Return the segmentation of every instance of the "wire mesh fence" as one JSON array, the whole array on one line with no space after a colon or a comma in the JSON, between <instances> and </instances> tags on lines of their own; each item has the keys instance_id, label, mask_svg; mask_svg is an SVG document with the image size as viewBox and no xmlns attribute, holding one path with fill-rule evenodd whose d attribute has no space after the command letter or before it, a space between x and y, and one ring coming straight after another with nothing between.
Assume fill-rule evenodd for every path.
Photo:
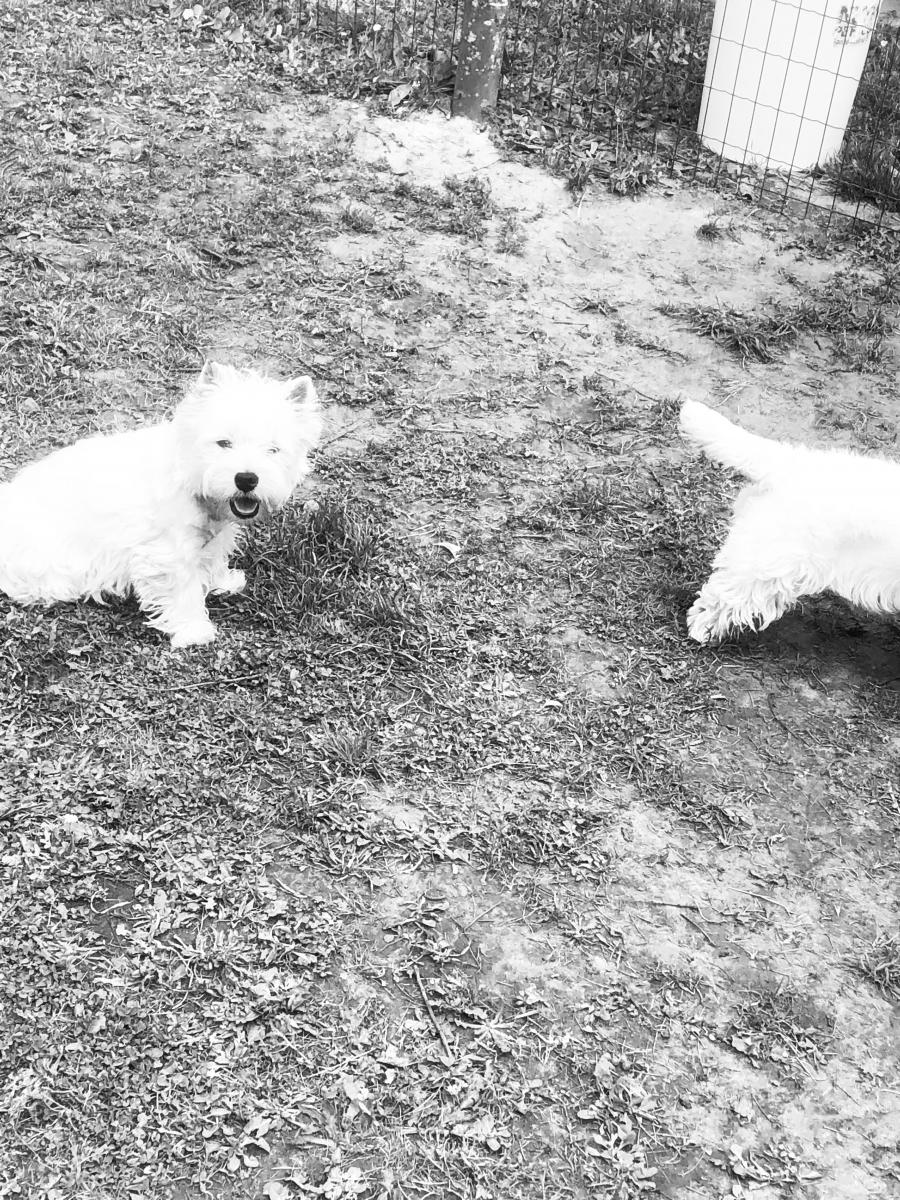
<instances>
[{"instance_id":1,"label":"wire mesh fence","mask_svg":"<svg viewBox=\"0 0 900 1200\"><path fill-rule=\"evenodd\" d=\"M875 225L900 225L900 25L871 0L574 0L511 0L507 14L496 124L516 148L538 151L568 172L575 187L593 176L607 179L615 191L636 191L665 171L705 181L771 207ZM466 15L465 0L307 0L275 6L293 23L295 53L301 57L311 40L328 40L361 91L449 104Z\"/></svg>"}]
</instances>

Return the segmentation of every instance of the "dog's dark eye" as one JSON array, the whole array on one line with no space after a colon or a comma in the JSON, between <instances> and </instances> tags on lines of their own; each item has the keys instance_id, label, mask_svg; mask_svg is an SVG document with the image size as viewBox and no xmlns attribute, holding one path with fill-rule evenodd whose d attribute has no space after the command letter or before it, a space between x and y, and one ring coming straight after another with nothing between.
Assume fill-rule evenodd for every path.
<instances>
[{"instance_id":1,"label":"dog's dark eye","mask_svg":"<svg viewBox=\"0 0 900 1200\"><path fill-rule=\"evenodd\" d=\"M271 446L267 449L269 454L277 454L280 452L280 448L276 446Z\"/></svg>"},{"instance_id":2,"label":"dog's dark eye","mask_svg":"<svg viewBox=\"0 0 900 1200\"><path fill-rule=\"evenodd\" d=\"M217 441L217 446L223 449L230 449L232 446L232 442L228 439L222 439Z\"/></svg>"}]
</instances>

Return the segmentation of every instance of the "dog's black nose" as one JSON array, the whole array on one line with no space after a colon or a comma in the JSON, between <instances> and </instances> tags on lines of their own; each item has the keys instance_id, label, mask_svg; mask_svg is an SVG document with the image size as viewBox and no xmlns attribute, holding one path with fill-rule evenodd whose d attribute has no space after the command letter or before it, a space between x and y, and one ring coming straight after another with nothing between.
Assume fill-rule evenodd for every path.
<instances>
[{"instance_id":1,"label":"dog's black nose","mask_svg":"<svg viewBox=\"0 0 900 1200\"><path fill-rule=\"evenodd\" d=\"M248 493L252 492L256 487L259 481L258 475L252 472L240 472L235 475L235 482L236 486L241 492Z\"/></svg>"}]
</instances>

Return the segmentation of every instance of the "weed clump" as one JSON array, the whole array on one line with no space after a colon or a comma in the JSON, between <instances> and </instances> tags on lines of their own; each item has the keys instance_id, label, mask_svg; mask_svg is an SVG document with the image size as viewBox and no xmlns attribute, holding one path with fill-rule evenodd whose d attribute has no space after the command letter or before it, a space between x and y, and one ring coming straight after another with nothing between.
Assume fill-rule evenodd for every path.
<instances>
[{"instance_id":1,"label":"weed clump","mask_svg":"<svg viewBox=\"0 0 900 1200\"><path fill-rule=\"evenodd\" d=\"M660 311L685 317L694 331L739 354L745 362L750 357L766 363L773 362L779 352L793 344L802 331L830 337L836 355L856 370L865 371L875 368L883 360L885 339L893 331L898 303L898 281L893 267L875 278L857 270L838 271L827 284L812 291L795 304L773 303L763 313L745 313L724 304L677 307L665 304Z\"/></svg>"},{"instance_id":2,"label":"weed clump","mask_svg":"<svg viewBox=\"0 0 900 1200\"><path fill-rule=\"evenodd\" d=\"M521 222L515 213L510 212L502 215L498 236L498 248L503 254L521 255L525 249L526 239Z\"/></svg>"},{"instance_id":3,"label":"weed clump","mask_svg":"<svg viewBox=\"0 0 900 1200\"><path fill-rule=\"evenodd\" d=\"M342 212L342 223L352 231L363 233L372 233L376 227L376 220L372 214L357 206L351 206Z\"/></svg>"},{"instance_id":4,"label":"weed clump","mask_svg":"<svg viewBox=\"0 0 900 1200\"><path fill-rule=\"evenodd\" d=\"M716 215L711 217L697 228L696 235L700 240L709 241L718 241L728 237L732 239L736 239L733 219L724 220L721 216Z\"/></svg>"},{"instance_id":5,"label":"weed clump","mask_svg":"<svg viewBox=\"0 0 900 1200\"><path fill-rule=\"evenodd\" d=\"M900 1002L900 935L890 935L884 934L875 938L871 946L857 961L857 968L861 975L874 984L886 998Z\"/></svg>"},{"instance_id":6,"label":"weed clump","mask_svg":"<svg viewBox=\"0 0 900 1200\"><path fill-rule=\"evenodd\" d=\"M443 182L447 198L446 203L449 210L448 219L448 230L480 242L484 234L485 222L494 214L489 180L476 175L466 177L450 177Z\"/></svg>"},{"instance_id":7,"label":"weed clump","mask_svg":"<svg viewBox=\"0 0 900 1200\"><path fill-rule=\"evenodd\" d=\"M353 598L369 575L378 554L380 539L374 516L356 505L338 499L327 499L298 518L296 512L283 513L265 530L256 532L248 552L252 565L251 595L259 600L262 612L268 612L274 622L287 612L296 620L339 609Z\"/></svg>"},{"instance_id":8,"label":"weed clump","mask_svg":"<svg viewBox=\"0 0 900 1200\"><path fill-rule=\"evenodd\" d=\"M778 351L792 344L797 339L798 325L790 310L777 310L765 315L742 312L722 303L715 305L701 305L689 306L681 311L696 333L710 338L720 345L739 354L744 361L751 357L768 364L774 360ZM671 312L667 305L660 311Z\"/></svg>"},{"instance_id":9,"label":"weed clump","mask_svg":"<svg viewBox=\"0 0 900 1200\"><path fill-rule=\"evenodd\" d=\"M900 166L898 162L900 143L895 139L873 145L871 136L863 137L856 135L849 138L842 153L830 160L824 167L825 173L836 193L845 198L869 203L890 212L900 211Z\"/></svg>"},{"instance_id":10,"label":"weed clump","mask_svg":"<svg viewBox=\"0 0 900 1200\"><path fill-rule=\"evenodd\" d=\"M620 157L609 176L609 188L613 194L633 197L645 191L658 181L660 167L654 155L631 153Z\"/></svg>"}]
</instances>

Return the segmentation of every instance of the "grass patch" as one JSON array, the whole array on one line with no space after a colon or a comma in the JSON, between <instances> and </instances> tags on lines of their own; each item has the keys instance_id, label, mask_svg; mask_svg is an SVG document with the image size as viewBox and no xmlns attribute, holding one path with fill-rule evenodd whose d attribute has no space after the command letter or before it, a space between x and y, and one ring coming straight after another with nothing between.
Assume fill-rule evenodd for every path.
<instances>
[{"instance_id":1,"label":"grass patch","mask_svg":"<svg viewBox=\"0 0 900 1200\"><path fill-rule=\"evenodd\" d=\"M515 213L507 212L500 215L497 243L498 249L503 253L511 255L520 255L524 253L527 238L521 222Z\"/></svg>"},{"instance_id":2,"label":"grass patch","mask_svg":"<svg viewBox=\"0 0 900 1200\"><path fill-rule=\"evenodd\" d=\"M608 185L612 194L634 197L644 192L659 180L660 166L655 157L647 154L627 153L618 157L616 164L609 173Z\"/></svg>"},{"instance_id":3,"label":"grass patch","mask_svg":"<svg viewBox=\"0 0 900 1200\"><path fill-rule=\"evenodd\" d=\"M478 241L484 237L485 223L494 213L490 183L484 176L473 175L468 177L450 177L444 181L448 212L447 226L450 232Z\"/></svg>"},{"instance_id":4,"label":"grass patch","mask_svg":"<svg viewBox=\"0 0 900 1200\"><path fill-rule=\"evenodd\" d=\"M856 965L861 975L870 982L889 1000L900 1002L900 935L883 934L876 937L872 944L859 958Z\"/></svg>"},{"instance_id":5,"label":"grass patch","mask_svg":"<svg viewBox=\"0 0 900 1200\"><path fill-rule=\"evenodd\" d=\"M676 309L667 305L660 310L668 315L676 315L686 318L690 329L699 335L710 338L722 347L735 353L745 362L751 358L764 363L772 363L781 352L795 343L799 329L795 314L789 310L777 310L768 314L746 313L720 302L716 305L694 305Z\"/></svg>"},{"instance_id":6,"label":"grass patch","mask_svg":"<svg viewBox=\"0 0 900 1200\"><path fill-rule=\"evenodd\" d=\"M355 232L368 234L374 232L377 226L377 222L374 214L355 205L351 205L342 212L342 222L345 227Z\"/></svg>"},{"instance_id":7,"label":"grass patch","mask_svg":"<svg viewBox=\"0 0 900 1200\"><path fill-rule=\"evenodd\" d=\"M794 309L798 324L811 333L824 334L831 338L837 355L853 369L861 371L876 369L883 362L885 341L894 330L898 305L898 276L893 269L884 270L876 274L851 269L837 272L828 283L815 290Z\"/></svg>"},{"instance_id":8,"label":"grass patch","mask_svg":"<svg viewBox=\"0 0 900 1200\"><path fill-rule=\"evenodd\" d=\"M558 508L562 511L571 511L580 521L598 522L604 519L611 506L616 503L615 486L610 480L583 480L575 484L563 494L558 503Z\"/></svg>"},{"instance_id":9,"label":"grass patch","mask_svg":"<svg viewBox=\"0 0 900 1200\"><path fill-rule=\"evenodd\" d=\"M727 1036L728 1045L755 1064L767 1061L780 1064L786 1072L792 1073L801 1060L816 1068L823 1066L827 1059L832 1040L834 1020L813 1009L802 997L782 991L767 991L757 993L739 1007Z\"/></svg>"},{"instance_id":10,"label":"grass patch","mask_svg":"<svg viewBox=\"0 0 900 1200\"><path fill-rule=\"evenodd\" d=\"M897 142L873 142L871 138L850 134L842 151L826 163L824 169L827 178L838 195L869 204L880 210L894 212L900 209L900 169L897 162Z\"/></svg>"},{"instance_id":11,"label":"grass patch","mask_svg":"<svg viewBox=\"0 0 900 1200\"><path fill-rule=\"evenodd\" d=\"M403 179L394 183L393 196L404 204L408 213L421 228L434 229L476 242L483 242L487 229L487 222L496 214L489 180L482 175L473 174L469 176L447 176L441 191ZM501 244L513 246L518 242L517 231L508 218L505 226L501 224L500 235ZM506 249L506 253L518 253L513 249Z\"/></svg>"},{"instance_id":12,"label":"grass patch","mask_svg":"<svg viewBox=\"0 0 900 1200\"><path fill-rule=\"evenodd\" d=\"M383 537L372 513L342 498L326 497L298 514L292 511L280 514L273 523L256 530L246 554L253 581L250 596L269 609L272 619L277 620L289 613L294 620L355 608L351 596L358 595L362 583L370 578Z\"/></svg>"},{"instance_id":13,"label":"grass patch","mask_svg":"<svg viewBox=\"0 0 900 1200\"><path fill-rule=\"evenodd\" d=\"M874 273L853 268L837 272L827 283L811 290L797 303L774 302L762 313L746 313L724 304L676 307L665 304L660 311L685 318L693 331L714 341L742 358L771 363L796 342L801 333L827 336L831 341L834 354L852 369L862 371L877 369L883 363L886 340L894 330L898 303L897 274L891 266Z\"/></svg>"},{"instance_id":14,"label":"grass patch","mask_svg":"<svg viewBox=\"0 0 900 1200\"><path fill-rule=\"evenodd\" d=\"M696 235L700 240L710 242L718 241L728 238L732 240L736 239L734 218L724 218L720 216L713 216L699 226L696 231Z\"/></svg>"},{"instance_id":15,"label":"grass patch","mask_svg":"<svg viewBox=\"0 0 900 1200\"><path fill-rule=\"evenodd\" d=\"M0 994L0 1177L29 1197L376 1197L423 1196L554 1198L723 1189L723 1176L801 1187L804 1159L754 1127L756 1093L740 1113L729 1109L733 1081L705 1044L714 1035L744 1036L770 1123L780 1121L786 1054L814 1067L834 1052L850 1073L860 1020L836 1047L802 959L785 999L760 999L743 974L746 962L789 945L811 884L791 856L827 802L843 823L814 844L838 922L855 919L876 859L855 838L859 795L872 795L873 761L885 785L865 820L896 821L889 742L897 717L892 688L830 642L697 650L684 639L683 609L710 562L730 483L676 442L677 387L652 370L658 400L592 373L595 342L548 315L578 295L514 270L515 215L497 211L481 175L426 189L357 163L334 131L334 105L303 92L384 93L443 32L411 19L398 44L375 18L338 16L338 45L319 46L282 5L184 6L39 2L6 11L8 107L0 135L3 160L31 166L0 181L6 235L0 388L8 399L3 470L111 420L164 414L207 351L257 359L320 379L337 429L316 457L315 505L293 507L247 540L245 594L209 599L220 636L214 645L175 655L130 602L20 610L0 600L0 859ZM331 251L350 211L378 214L381 201L407 218L391 228L391 248L340 261ZM671 104L672 55L697 55L661 9L649 18L632 4L633 32L668 67L653 74ZM776 877L798 906L787 916L721 903L729 882ZM624 114L640 90L630 57L583 94ZM483 243L423 271L423 229ZM824 932L810 924L802 936L836 974ZM347 315L362 306L392 330L382 336ZM537 75L541 101L560 112L558 85ZM644 365L633 336L621 356Z\"/></svg>"},{"instance_id":16,"label":"grass patch","mask_svg":"<svg viewBox=\"0 0 900 1200\"><path fill-rule=\"evenodd\" d=\"M588 811L583 798L572 799L551 795L533 799L492 820L486 830L486 844L478 850L493 871L506 872L513 863L516 869L554 867L571 878L581 880L602 878L608 871L609 857L605 849L608 817Z\"/></svg>"}]
</instances>

